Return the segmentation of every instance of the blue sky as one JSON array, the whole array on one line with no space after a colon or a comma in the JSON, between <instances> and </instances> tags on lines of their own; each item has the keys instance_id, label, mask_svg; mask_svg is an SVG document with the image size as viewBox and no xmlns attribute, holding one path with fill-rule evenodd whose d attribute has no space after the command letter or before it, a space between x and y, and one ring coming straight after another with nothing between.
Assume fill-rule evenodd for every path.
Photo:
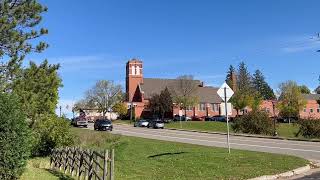
<instances>
[{"instance_id":1,"label":"blue sky","mask_svg":"<svg viewBox=\"0 0 320 180\"><path fill-rule=\"evenodd\" d=\"M320 42L313 38L320 29L319 12L320 1L274 0L259 1L255 0L234 1L192 0L187 1L181 0L102 0L81 1L75 0L59 1L39 0L48 7L48 12L44 14L42 26L49 28L49 34L43 38L50 46L44 53L28 55L27 59L39 62L46 58L52 63L60 63L62 67L59 73L63 80L64 87L60 89L60 103L64 106L83 97L84 92L100 79L113 80L117 83L124 85L125 71L125 63L128 59L136 57L144 61L144 77L174 78L183 74L191 74L209 85L218 86L224 81L227 69L230 64L237 66L240 61L244 61L252 73L256 68L262 71L273 88L277 87L279 83L288 80L294 80L311 88L315 88L318 84L320 54L315 51L320 48ZM70 114L67 109L63 108L64 113Z\"/></svg>"}]
</instances>

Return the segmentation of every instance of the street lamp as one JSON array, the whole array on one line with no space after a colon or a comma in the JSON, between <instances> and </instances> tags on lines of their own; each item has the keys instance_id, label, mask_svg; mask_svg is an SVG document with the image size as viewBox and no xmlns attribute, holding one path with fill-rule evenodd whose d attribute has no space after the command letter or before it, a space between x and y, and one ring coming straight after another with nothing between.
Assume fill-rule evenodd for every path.
<instances>
[{"instance_id":1,"label":"street lamp","mask_svg":"<svg viewBox=\"0 0 320 180\"><path fill-rule=\"evenodd\" d=\"M272 101L273 115L273 121L274 127L273 136L277 136L278 134L276 130L276 116L275 109L275 105L277 102L277 100L272 100L271 103Z\"/></svg>"}]
</instances>

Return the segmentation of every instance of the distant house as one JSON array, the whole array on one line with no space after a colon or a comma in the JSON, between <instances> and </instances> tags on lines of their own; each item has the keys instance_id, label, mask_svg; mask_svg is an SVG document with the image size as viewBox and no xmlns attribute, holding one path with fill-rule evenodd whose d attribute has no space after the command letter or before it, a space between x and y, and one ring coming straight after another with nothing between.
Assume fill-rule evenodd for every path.
<instances>
[{"instance_id":1,"label":"distant house","mask_svg":"<svg viewBox=\"0 0 320 180\"><path fill-rule=\"evenodd\" d=\"M320 118L320 106L318 102L320 99L320 94L305 94L303 95L306 101L307 101L305 106L301 112L300 110L300 117L303 118Z\"/></svg>"}]
</instances>

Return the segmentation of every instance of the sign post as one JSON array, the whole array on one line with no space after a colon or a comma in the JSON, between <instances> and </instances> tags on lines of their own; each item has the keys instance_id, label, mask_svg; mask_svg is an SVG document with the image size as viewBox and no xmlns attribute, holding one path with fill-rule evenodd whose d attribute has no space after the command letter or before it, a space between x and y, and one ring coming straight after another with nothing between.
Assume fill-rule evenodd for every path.
<instances>
[{"instance_id":1,"label":"sign post","mask_svg":"<svg viewBox=\"0 0 320 180\"><path fill-rule=\"evenodd\" d=\"M228 101L232 96L234 93L232 89L228 86L226 82L218 89L217 94L221 97L225 104L225 113L227 125L227 137L228 151L230 155L230 137L229 124L228 111L227 107L228 109Z\"/></svg>"}]
</instances>

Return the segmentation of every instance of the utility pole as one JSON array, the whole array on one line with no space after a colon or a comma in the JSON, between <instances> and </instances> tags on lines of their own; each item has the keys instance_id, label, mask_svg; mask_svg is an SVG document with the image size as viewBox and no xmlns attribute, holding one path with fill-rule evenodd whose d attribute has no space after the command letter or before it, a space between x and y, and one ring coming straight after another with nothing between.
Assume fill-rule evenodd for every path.
<instances>
[{"instance_id":1,"label":"utility pole","mask_svg":"<svg viewBox=\"0 0 320 180\"><path fill-rule=\"evenodd\" d=\"M62 106L60 104L59 108L60 112L60 117L62 117L62 113L61 115L62 111L61 113L62 109Z\"/></svg>"},{"instance_id":2,"label":"utility pole","mask_svg":"<svg viewBox=\"0 0 320 180\"><path fill-rule=\"evenodd\" d=\"M229 126L228 112L227 107L227 87L224 87L224 94L225 110L226 115L227 129L227 137L228 151L230 155L230 143L229 141L230 137L229 133L230 135Z\"/></svg>"}]
</instances>

